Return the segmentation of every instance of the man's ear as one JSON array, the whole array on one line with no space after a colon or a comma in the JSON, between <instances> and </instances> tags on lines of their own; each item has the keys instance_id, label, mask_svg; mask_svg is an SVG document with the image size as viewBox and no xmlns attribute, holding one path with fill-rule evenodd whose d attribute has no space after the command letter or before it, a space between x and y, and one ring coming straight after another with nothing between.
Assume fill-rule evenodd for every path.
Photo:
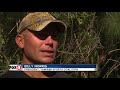
<instances>
[{"instance_id":1,"label":"man's ear","mask_svg":"<svg viewBox=\"0 0 120 90\"><path fill-rule=\"evenodd\" d=\"M19 47L23 49L24 47L24 39L22 35L18 34L15 39L16 43Z\"/></svg>"}]
</instances>

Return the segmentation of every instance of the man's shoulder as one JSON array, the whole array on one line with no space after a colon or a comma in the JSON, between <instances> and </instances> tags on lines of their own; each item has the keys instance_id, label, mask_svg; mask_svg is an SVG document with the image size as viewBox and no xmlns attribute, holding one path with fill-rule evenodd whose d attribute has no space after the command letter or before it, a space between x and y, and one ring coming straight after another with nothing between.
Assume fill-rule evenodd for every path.
<instances>
[{"instance_id":1,"label":"man's shoulder","mask_svg":"<svg viewBox=\"0 0 120 90\"><path fill-rule=\"evenodd\" d=\"M8 72L4 74L1 76L0 77L1 78L31 78L23 72L21 71L8 71Z\"/></svg>"}]
</instances>

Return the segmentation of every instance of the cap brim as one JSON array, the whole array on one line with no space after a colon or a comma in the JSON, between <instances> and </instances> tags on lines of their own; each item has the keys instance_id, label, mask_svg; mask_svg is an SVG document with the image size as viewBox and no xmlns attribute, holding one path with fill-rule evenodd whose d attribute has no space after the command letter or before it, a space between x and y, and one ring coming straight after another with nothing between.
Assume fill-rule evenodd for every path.
<instances>
[{"instance_id":1,"label":"cap brim","mask_svg":"<svg viewBox=\"0 0 120 90\"><path fill-rule=\"evenodd\" d=\"M40 31L44 29L47 25L51 24L55 24L56 27L57 25L58 30L61 32L65 32L67 29L67 27L65 23L61 21L57 20L54 20L50 21L46 21L43 23L39 23L39 22L29 27L26 27L29 29L35 31Z\"/></svg>"}]
</instances>

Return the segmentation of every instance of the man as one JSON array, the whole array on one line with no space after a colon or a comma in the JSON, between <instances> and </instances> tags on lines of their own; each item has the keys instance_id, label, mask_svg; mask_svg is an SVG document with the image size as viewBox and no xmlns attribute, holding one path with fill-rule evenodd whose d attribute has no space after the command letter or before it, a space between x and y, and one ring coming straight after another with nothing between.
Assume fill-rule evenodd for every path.
<instances>
[{"instance_id":1,"label":"man","mask_svg":"<svg viewBox=\"0 0 120 90\"><path fill-rule=\"evenodd\" d=\"M23 53L22 63L20 64L48 64L53 63L56 55L56 51L58 44L59 35L63 33L64 33L67 28L65 24L61 21L55 19L52 15L47 12L33 12L35 13L30 13L25 17L24 17L19 26L17 30L17 34L18 33L15 40L16 40L17 45L22 49ZM2 77L11 78L70 78L70 76L63 72L53 73L52 74L49 72L33 71L29 71L21 72L23 71L15 72L11 72L9 71L8 73L2 76Z\"/></svg>"}]
</instances>

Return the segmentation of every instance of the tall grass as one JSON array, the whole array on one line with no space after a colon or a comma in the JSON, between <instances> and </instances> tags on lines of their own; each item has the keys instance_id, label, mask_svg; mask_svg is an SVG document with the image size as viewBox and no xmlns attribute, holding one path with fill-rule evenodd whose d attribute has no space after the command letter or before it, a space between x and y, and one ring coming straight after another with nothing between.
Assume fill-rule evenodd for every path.
<instances>
[{"instance_id":1,"label":"tall grass","mask_svg":"<svg viewBox=\"0 0 120 90\"><path fill-rule=\"evenodd\" d=\"M58 55L56 58L57 61L62 64L97 64L98 54L97 50L102 47L100 42L99 33L96 33L94 29L95 18L96 18L94 11L93 13L81 12L71 13L67 12L69 13L64 13L66 18L63 20L68 20L70 24L68 24L68 29L65 33L64 36L63 41L60 42L60 45L58 49L59 54ZM92 77L98 77L98 72L73 72L70 74L76 77L81 77L85 78Z\"/></svg>"},{"instance_id":2,"label":"tall grass","mask_svg":"<svg viewBox=\"0 0 120 90\"><path fill-rule=\"evenodd\" d=\"M102 64L101 62L100 65L100 73L99 71L100 76L105 78L120 77L119 68L120 70L120 53L119 55L120 49L120 37L119 39L120 33L120 13L118 12L108 12L104 13L100 13L101 15L99 16L96 30L99 31L100 31L101 44L103 45L103 49L101 51L103 52L100 52L100 58L104 59L103 60Z\"/></svg>"}]
</instances>

